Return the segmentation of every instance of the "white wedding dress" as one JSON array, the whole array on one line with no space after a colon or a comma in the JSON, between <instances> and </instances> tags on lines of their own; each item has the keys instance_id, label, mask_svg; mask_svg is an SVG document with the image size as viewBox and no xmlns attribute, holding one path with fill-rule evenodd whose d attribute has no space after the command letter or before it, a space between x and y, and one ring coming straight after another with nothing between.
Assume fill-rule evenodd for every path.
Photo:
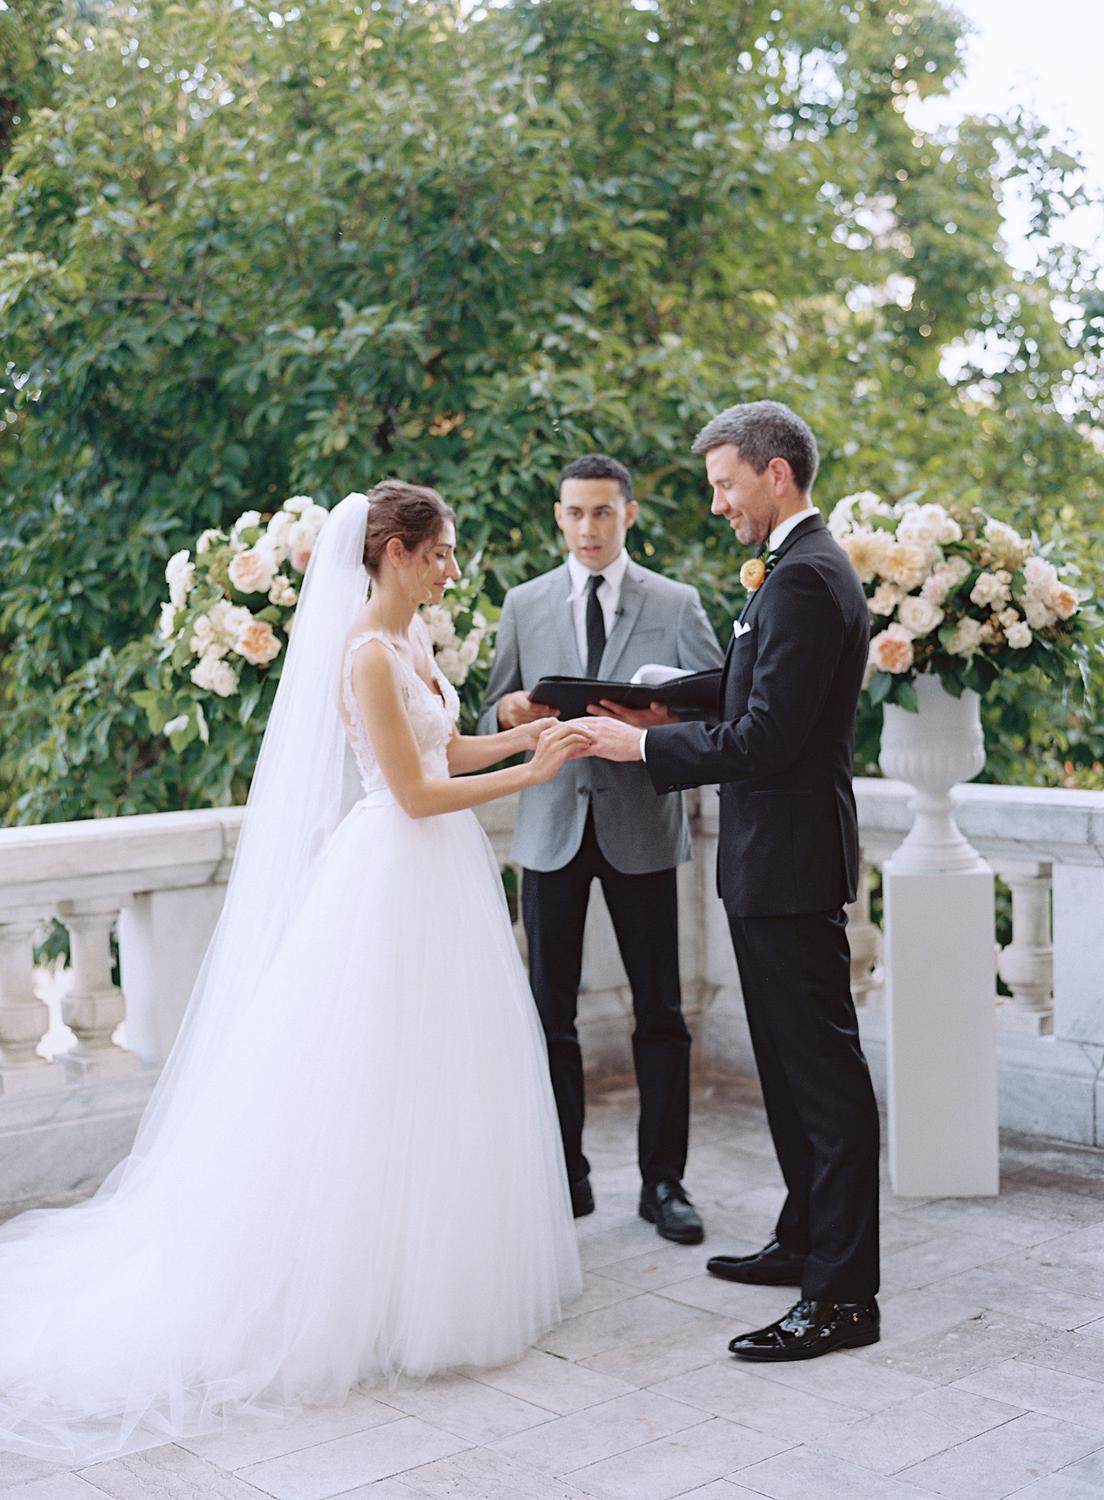
<instances>
[{"instance_id":1,"label":"white wedding dress","mask_svg":"<svg viewBox=\"0 0 1104 1500\"><path fill-rule=\"evenodd\" d=\"M205 1001L190 1019L129 1157L87 1205L21 1216L0 1232L0 1447L76 1463L215 1429L240 1416L341 1401L355 1383L514 1361L579 1289L579 1266L544 1044L510 925L498 868L475 816L468 811L413 820L398 807L380 773L348 682L361 636L344 653L340 684L363 794L314 857L279 940L262 956L218 941L200 986ZM446 744L459 708L454 690L439 674L436 694L398 656L407 710L427 773L447 777ZM287 887L289 871L273 863L267 889L272 903ZM253 958L256 983L236 982Z\"/></svg>"}]
</instances>

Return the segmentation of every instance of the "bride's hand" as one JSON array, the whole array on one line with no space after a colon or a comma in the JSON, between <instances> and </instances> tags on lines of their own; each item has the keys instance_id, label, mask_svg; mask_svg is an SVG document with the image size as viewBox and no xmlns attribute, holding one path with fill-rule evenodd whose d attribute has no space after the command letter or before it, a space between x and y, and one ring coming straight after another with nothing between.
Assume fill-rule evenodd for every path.
<instances>
[{"instance_id":1,"label":"bride's hand","mask_svg":"<svg viewBox=\"0 0 1104 1500\"><path fill-rule=\"evenodd\" d=\"M559 721L554 717L548 716L535 719L526 723L519 724L512 730L516 738L518 749L525 751L535 751L543 732L557 725Z\"/></svg>"},{"instance_id":2,"label":"bride's hand","mask_svg":"<svg viewBox=\"0 0 1104 1500\"><path fill-rule=\"evenodd\" d=\"M542 732L528 767L533 784L542 784L551 780L568 760L585 755L591 747L591 737L575 720L564 723L557 723Z\"/></svg>"}]
</instances>

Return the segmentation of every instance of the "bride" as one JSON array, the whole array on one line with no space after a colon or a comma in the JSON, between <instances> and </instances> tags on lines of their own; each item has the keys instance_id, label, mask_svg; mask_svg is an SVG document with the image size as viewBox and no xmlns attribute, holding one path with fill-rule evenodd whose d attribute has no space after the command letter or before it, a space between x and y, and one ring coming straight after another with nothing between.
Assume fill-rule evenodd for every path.
<instances>
[{"instance_id":1,"label":"bride","mask_svg":"<svg viewBox=\"0 0 1104 1500\"><path fill-rule=\"evenodd\" d=\"M0 1447L75 1464L219 1428L232 1418L342 1400L356 1382L511 1362L551 1323L581 1283L563 1160L540 1030L511 929L497 866L471 807L551 777L588 742L580 729L549 721L474 740L457 734L458 697L436 667L417 606L438 599L456 572L454 516L435 491L390 480L334 509L308 568L288 656L258 762L222 916L179 1034L128 1157L87 1204L23 1215L0 1231ZM361 796L342 817L346 740L354 755ZM529 763L460 778L523 750L535 751Z\"/></svg>"}]
</instances>

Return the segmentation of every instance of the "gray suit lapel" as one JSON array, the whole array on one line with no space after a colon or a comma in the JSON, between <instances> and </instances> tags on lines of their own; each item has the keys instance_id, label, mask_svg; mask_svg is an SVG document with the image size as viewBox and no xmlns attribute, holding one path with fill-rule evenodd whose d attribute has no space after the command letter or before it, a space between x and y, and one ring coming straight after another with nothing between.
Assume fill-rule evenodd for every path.
<instances>
[{"instance_id":1,"label":"gray suit lapel","mask_svg":"<svg viewBox=\"0 0 1104 1500\"><path fill-rule=\"evenodd\" d=\"M580 677L584 675L584 664L580 658L574 620L571 574L565 564L550 575L550 610L558 642L561 660L565 663L563 675Z\"/></svg>"},{"instance_id":2,"label":"gray suit lapel","mask_svg":"<svg viewBox=\"0 0 1104 1500\"><path fill-rule=\"evenodd\" d=\"M618 608L613 628L607 639L600 666L600 675L605 680L615 680L614 675L617 664L625 649L645 601L646 587L641 571L630 561L626 569L622 584Z\"/></svg>"}]
</instances>

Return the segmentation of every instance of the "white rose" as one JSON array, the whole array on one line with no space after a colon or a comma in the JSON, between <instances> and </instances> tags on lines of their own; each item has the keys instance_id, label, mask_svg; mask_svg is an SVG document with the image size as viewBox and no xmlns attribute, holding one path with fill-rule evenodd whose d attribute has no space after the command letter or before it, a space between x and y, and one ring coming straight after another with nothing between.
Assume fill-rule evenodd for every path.
<instances>
[{"instance_id":1,"label":"white rose","mask_svg":"<svg viewBox=\"0 0 1104 1500\"><path fill-rule=\"evenodd\" d=\"M1060 584L1058 588L1052 591L1046 598L1045 602L1048 608L1061 620L1068 620L1077 611L1079 602L1076 594L1070 587Z\"/></svg>"},{"instance_id":2,"label":"white rose","mask_svg":"<svg viewBox=\"0 0 1104 1500\"><path fill-rule=\"evenodd\" d=\"M902 590L895 585L887 582L883 582L878 585L869 601L869 610L872 615L887 617L893 613L902 597Z\"/></svg>"},{"instance_id":3,"label":"white rose","mask_svg":"<svg viewBox=\"0 0 1104 1500\"><path fill-rule=\"evenodd\" d=\"M938 567L923 583L920 593L921 598L936 607L940 606L944 603L951 588L951 577L942 567Z\"/></svg>"},{"instance_id":4,"label":"white rose","mask_svg":"<svg viewBox=\"0 0 1104 1500\"><path fill-rule=\"evenodd\" d=\"M970 593L970 598L973 603L980 606L998 608L1007 604L1010 597L1007 574L982 572L974 583Z\"/></svg>"},{"instance_id":5,"label":"white rose","mask_svg":"<svg viewBox=\"0 0 1104 1500\"><path fill-rule=\"evenodd\" d=\"M195 581L195 568L191 561L187 550L180 550L168 560L165 571L165 579L169 586L170 598L174 607L178 609L183 607Z\"/></svg>"},{"instance_id":6,"label":"white rose","mask_svg":"<svg viewBox=\"0 0 1104 1500\"><path fill-rule=\"evenodd\" d=\"M1006 633L1007 643L1014 649L1023 649L1031 645L1033 638L1032 631L1026 622L1021 621L1008 627Z\"/></svg>"},{"instance_id":7,"label":"white rose","mask_svg":"<svg viewBox=\"0 0 1104 1500\"><path fill-rule=\"evenodd\" d=\"M1060 586L1056 568L1049 561L1037 556L1031 556L1025 561L1023 568L1028 594L1043 599Z\"/></svg>"},{"instance_id":8,"label":"white rose","mask_svg":"<svg viewBox=\"0 0 1104 1500\"><path fill-rule=\"evenodd\" d=\"M172 602L166 602L161 605L158 626L158 633L161 640L168 640L173 636L176 610Z\"/></svg>"},{"instance_id":9,"label":"white rose","mask_svg":"<svg viewBox=\"0 0 1104 1500\"><path fill-rule=\"evenodd\" d=\"M237 554L231 561L228 571L229 578L234 587L243 593L266 592L271 586L275 572L276 565L273 553L259 544Z\"/></svg>"},{"instance_id":10,"label":"white rose","mask_svg":"<svg viewBox=\"0 0 1104 1500\"><path fill-rule=\"evenodd\" d=\"M268 597L270 603L282 607L293 607L298 601L298 592L287 578L281 574L277 574L269 590Z\"/></svg>"},{"instance_id":11,"label":"white rose","mask_svg":"<svg viewBox=\"0 0 1104 1500\"><path fill-rule=\"evenodd\" d=\"M1017 610L1013 607L1007 607L999 612L999 621L1001 625L1006 631L1020 622L1020 616Z\"/></svg>"},{"instance_id":12,"label":"white rose","mask_svg":"<svg viewBox=\"0 0 1104 1500\"><path fill-rule=\"evenodd\" d=\"M282 510L275 513L270 520L266 529L266 539L278 562L283 560L287 552L287 542L288 534L294 522L293 516Z\"/></svg>"},{"instance_id":13,"label":"white rose","mask_svg":"<svg viewBox=\"0 0 1104 1500\"><path fill-rule=\"evenodd\" d=\"M452 617L448 610L439 605L427 605L421 611L421 617L427 629L433 647L447 646L456 642Z\"/></svg>"},{"instance_id":14,"label":"white rose","mask_svg":"<svg viewBox=\"0 0 1104 1500\"><path fill-rule=\"evenodd\" d=\"M459 646L459 657L461 665L465 670L470 669L478 654L479 648L479 641L470 636Z\"/></svg>"},{"instance_id":15,"label":"white rose","mask_svg":"<svg viewBox=\"0 0 1104 1500\"><path fill-rule=\"evenodd\" d=\"M840 545L846 553L860 581L864 583L871 582L884 568L887 556L894 544L891 536L887 533L864 527L857 527L840 539Z\"/></svg>"},{"instance_id":16,"label":"white rose","mask_svg":"<svg viewBox=\"0 0 1104 1500\"><path fill-rule=\"evenodd\" d=\"M914 651L911 634L899 624L892 624L871 639L868 665L873 663L874 669L899 674L910 670L914 662Z\"/></svg>"},{"instance_id":17,"label":"white rose","mask_svg":"<svg viewBox=\"0 0 1104 1500\"><path fill-rule=\"evenodd\" d=\"M966 616L959 623L945 645L950 655L970 656L978 650L981 644L983 629L982 623Z\"/></svg>"},{"instance_id":18,"label":"white rose","mask_svg":"<svg viewBox=\"0 0 1104 1500\"><path fill-rule=\"evenodd\" d=\"M907 593L921 585L928 574L929 555L924 548L892 541L880 563L879 571L883 577L898 585Z\"/></svg>"},{"instance_id":19,"label":"white rose","mask_svg":"<svg viewBox=\"0 0 1104 1500\"><path fill-rule=\"evenodd\" d=\"M955 587L966 579L972 570L971 565L963 556L953 555L939 565L939 571L946 574L950 581L950 586Z\"/></svg>"},{"instance_id":20,"label":"white rose","mask_svg":"<svg viewBox=\"0 0 1104 1500\"><path fill-rule=\"evenodd\" d=\"M264 666L275 659L281 649L281 644L267 621L254 619L241 631L232 649L252 665Z\"/></svg>"},{"instance_id":21,"label":"white rose","mask_svg":"<svg viewBox=\"0 0 1104 1500\"><path fill-rule=\"evenodd\" d=\"M198 617L194 623L190 646L192 653L205 658L221 659L234 645L239 635L253 621L250 611L240 606L235 606L226 600L218 600L206 614Z\"/></svg>"},{"instance_id":22,"label":"white rose","mask_svg":"<svg viewBox=\"0 0 1104 1500\"><path fill-rule=\"evenodd\" d=\"M323 507L313 504L300 517L302 523L311 527L313 535L316 538L327 518L330 513Z\"/></svg>"},{"instance_id":23,"label":"white rose","mask_svg":"<svg viewBox=\"0 0 1104 1500\"><path fill-rule=\"evenodd\" d=\"M189 723L189 714L181 714L166 722L163 728L163 735L168 738L174 734L186 729Z\"/></svg>"},{"instance_id":24,"label":"white rose","mask_svg":"<svg viewBox=\"0 0 1104 1500\"><path fill-rule=\"evenodd\" d=\"M230 697L238 691L238 676L229 664L212 655L204 655L192 670L190 675L193 683L204 690L211 691L221 697Z\"/></svg>"},{"instance_id":25,"label":"white rose","mask_svg":"<svg viewBox=\"0 0 1104 1500\"><path fill-rule=\"evenodd\" d=\"M944 619L944 611L923 597L910 596L901 600L897 610L897 617L900 624L914 636L925 635L937 628Z\"/></svg>"},{"instance_id":26,"label":"white rose","mask_svg":"<svg viewBox=\"0 0 1104 1500\"><path fill-rule=\"evenodd\" d=\"M961 528L942 505L931 503L920 505L911 505L905 508L904 514L897 528L897 539L905 544L936 547L961 539Z\"/></svg>"},{"instance_id":27,"label":"white rose","mask_svg":"<svg viewBox=\"0 0 1104 1500\"><path fill-rule=\"evenodd\" d=\"M1028 625L1035 631L1043 630L1055 624L1057 617L1042 600L1036 597L1028 597L1024 604L1024 612Z\"/></svg>"},{"instance_id":28,"label":"white rose","mask_svg":"<svg viewBox=\"0 0 1104 1500\"><path fill-rule=\"evenodd\" d=\"M234 530L240 532L247 529L260 527L261 521L261 516L259 512L255 510L251 510L241 514L234 524Z\"/></svg>"},{"instance_id":29,"label":"white rose","mask_svg":"<svg viewBox=\"0 0 1104 1500\"><path fill-rule=\"evenodd\" d=\"M197 556L204 555L214 544L220 540L222 535L218 529L208 528L202 532L197 540L195 549Z\"/></svg>"},{"instance_id":30,"label":"white rose","mask_svg":"<svg viewBox=\"0 0 1104 1500\"><path fill-rule=\"evenodd\" d=\"M286 500L281 508L292 515L299 515L311 507L314 503L310 497L302 496L295 496Z\"/></svg>"},{"instance_id":31,"label":"white rose","mask_svg":"<svg viewBox=\"0 0 1104 1500\"><path fill-rule=\"evenodd\" d=\"M1012 527L994 520L990 520L986 523L984 534L994 559L1000 563L1015 569L1020 567L1028 551L1028 544Z\"/></svg>"}]
</instances>

